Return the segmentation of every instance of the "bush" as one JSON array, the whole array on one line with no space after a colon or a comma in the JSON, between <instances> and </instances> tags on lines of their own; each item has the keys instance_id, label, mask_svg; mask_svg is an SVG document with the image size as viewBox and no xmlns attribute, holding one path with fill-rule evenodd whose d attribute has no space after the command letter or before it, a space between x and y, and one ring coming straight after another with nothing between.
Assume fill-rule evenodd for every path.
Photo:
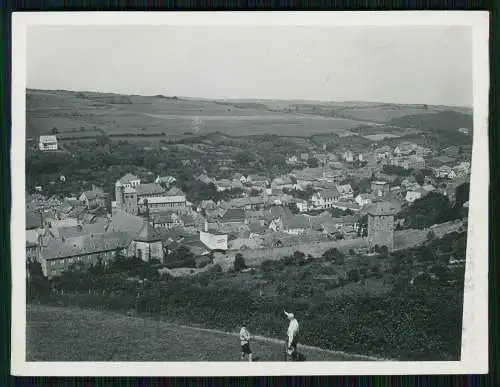
<instances>
[{"instance_id":1,"label":"bush","mask_svg":"<svg viewBox=\"0 0 500 387\"><path fill-rule=\"evenodd\" d=\"M378 253L380 258L387 258L389 255L389 251L387 246L384 245L380 247Z\"/></svg>"},{"instance_id":2,"label":"bush","mask_svg":"<svg viewBox=\"0 0 500 387\"><path fill-rule=\"evenodd\" d=\"M343 264L344 260L344 254L340 252L337 248L331 248L323 253L322 258L327 261L334 261L338 263L337 261L342 261Z\"/></svg>"},{"instance_id":3,"label":"bush","mask_svg":"<svg viewBox=\"0 0 500 387\"><path fill-rule=\"evenodd\" d=\"M243 254L237 253L235 257L234 264L234 270L236 271L240 271L246 268L246 266L245 261L242 255Z\"/></svg>"},{"instance_id":4,"label":"bush","mask_svg":"<svg viewBox=\"0 0 500 387\"><path fill-rule=\"evenodd\" d=\"M348 271L347 276L349 281L353 282L357 282L360 280L360 276L358 270L356 269L352 269Z\"/></svg>"}]
</instances>

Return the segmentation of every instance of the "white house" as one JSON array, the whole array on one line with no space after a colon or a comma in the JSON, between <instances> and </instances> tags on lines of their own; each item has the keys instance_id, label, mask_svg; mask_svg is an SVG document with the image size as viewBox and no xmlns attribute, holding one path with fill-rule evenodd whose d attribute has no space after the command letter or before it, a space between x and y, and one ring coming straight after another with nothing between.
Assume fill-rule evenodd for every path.
<instances>
[{"instance_id":1,"label":"white house","mask_svg":"<svg viewBox=\"0 0 500 387\"><path fill-rule=\"evenodd\" d=\"M422 190L415 190L413 191L408 191L406 195L405 199L408 203L412 203L416 200L421 198L423 196L422 194Z\"/></svg>"},{"instance_id":2,"label":"white house","mask_svg":"<svg viewBox=\"0 0 500 387\"><path fill-rule=\"evenodd\" d=\"M309 219L304 215L297 215L292 217L283 219L283 231L288 234L293 235L298 235L302 234L311 227Z\"/></svg>"},{"instance_id":3,"label":"white house","mask_svg":"<svg viewBox=\"0 0 500 387\"><path fill-rule=\"evenodd\" d=\"M55 135L47 135L43 136L40 136L39 141L39 149L42 151L54 151L58 150L58 144L57 139Z\"/></svg>"},{"instance_id":4,"label":"white house","mask_svg":"<svg viewBox=\"0 0 500 387\"><path fill-rule=\"evenodd\" d=\"M451 167L444 165L443 165L433 171L436 177L440 178L444 178L449 177L449 175L452 171Z\"/></svg>"},{"instance_id":5,"label":"white house","mask_svg":"<svg viewBox=\"0 0 500 387\"><path fill-rule=\"evenodd\" d=\"M343 159L348 162L353 162L354 160L354 156L352 152L351 151L347 151L342 154Z\"/></svg>"},{"instance_id":6,"label":"white house","mask_svg":"<svg viewBox=\"0 0 500 387\"><path fill-rule=\"evenodd\" d=\"M462 162L457 165L458 166L453 167L453 170L457 177L461 177L462 178L467 177L470 173L470 162Z\"/></svg>"},{"instance_id":7,"label":"white house","mask_svg":"<svg viewBox=\"0 0 500 387\"><path fill-rule=\"evenodd\" d=\"M337 185L336 189L340 195L340 198L345 199L353 198L353 190L350 184L346 184L344 185Z\"/></svg>"},{"instance_id":8,"label":"white house","mask_svg":"<svg viewBox=\"0 0 500 387\"><path fill-rule=\"evenodd\" d=\"M362 207L368 205L372 203L373 196L372 194L362 193L363 194L358 194L355 199L355 201L358 205Z\"/></svg>"},{"instance_id":9,"label":"white house","mask_svg":"<svg viewBox=\"0 0 500 387\"><path fill-rule=\"evenodd\" d=\"M311 199L314 207L322 209L325 208L333 208L333 202L340 200L340 195L337 189L333 188L334 189L328 189L314 194Z\"/></svg>"},{"instance_id":10,"label":"white house","mask_svg":"<svg viewBox=\"0 0 500 387\"><path fill-rule=\"evenodd\" d=\"M173 184L176 180L176 178L172 176L165 176L163 177L157 176L156 180L155 178L155 183L158 184L162 183L168 185L169 185Z\"/></svg>"},{"instance_id":11,"label":"white house","mask_svg":"<svg viewBox=\"0 0 500 387\"><path fill-rule=\"evenodd\" d=\"M231 181L227 179L223 179L221 180L216 182L217 191L220 192L221 192L232 189L233 187L233 185Z\"/></svg>"},{"instance_id":12,"label":"white house","mask_svg":"<svg viewBox=\"0 0 500 387\"><path fill-rule=\"evenodd\" d=\"M228 235L224 233L220 233L213 231L209 232L206 224L205 231L200 231L200 241L207 247L211 250L228 250Z\"/></svg>"},{"instance_id":13,"label":"white house","mask_svg":"<svg viewBox=\"0 0 500 387\"><path fill-rule=\"evenodd\" d=\"M140 178L130 173L128 173L117 181L115 184L118 187L135 187L140 186L141 182Z\"/></svg>"},{"instance_id":14,"label":"white house","mask_svg":"<svg viewBox=\"0 0 500 387\"><path fill-rule=\"evenodd\" d=\"M297 207L300 212L307 212L308 210L308 205L307 201L303 200L299 200L301 201L297 201L296 204Z\"/></svg>"}]
</instances>

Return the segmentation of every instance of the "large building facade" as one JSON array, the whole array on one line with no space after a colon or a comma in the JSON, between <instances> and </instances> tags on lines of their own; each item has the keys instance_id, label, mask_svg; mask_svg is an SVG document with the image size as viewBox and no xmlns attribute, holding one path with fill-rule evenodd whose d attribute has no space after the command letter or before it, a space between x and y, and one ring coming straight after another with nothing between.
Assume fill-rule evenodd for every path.
<instances>
[{"instance_id":1,"label":"large building facade","mask_svg":"<svg viewBox=\"0 0 500 387\"><path fill-rule=\"evenodd\" d=\"M167 191L160 185L156 183L142 183L138 177L131 174L127 174L115 183L115 187L116 209L134 215L145 213L147 207L149 211L176 210L180 211L185 209L187 205L185 194L179 189L174 187Z\"/></svg>"}]
</instances>

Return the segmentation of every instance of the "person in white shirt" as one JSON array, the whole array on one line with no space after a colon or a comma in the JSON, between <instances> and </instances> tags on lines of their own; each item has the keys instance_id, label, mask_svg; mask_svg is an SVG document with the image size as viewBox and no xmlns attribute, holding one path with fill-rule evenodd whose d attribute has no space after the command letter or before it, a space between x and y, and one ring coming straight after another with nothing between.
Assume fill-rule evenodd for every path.
<instances>
[{"instance_id":1,"label":"person in white shirt","mask_svg":"<svg viewBox=\"0 0 500 387\"><path fill-rule=\"evenodd\" d=\"M287 354L292 357L292 361L296 361L298 357L297 347L298 343L299 331L299 324L295 317L293 313L291 313L284 311L285 315L289 318L289 324L287 332Z\"/></svg>"},{"instance_id":2,"label":"person in white shirt","mask_svg":"<svg viewBox=\"0 0 500 387\"><path fill-rule=\"evenodd\" d=\"M253 355L252 352L250 348L250 334L248 330L247 330L245 326L242 326L240 332L241 354L241 360L244 360L246 355L248 355L248 361L252 363L252 359Z\"/></svg>"}]
</instances>

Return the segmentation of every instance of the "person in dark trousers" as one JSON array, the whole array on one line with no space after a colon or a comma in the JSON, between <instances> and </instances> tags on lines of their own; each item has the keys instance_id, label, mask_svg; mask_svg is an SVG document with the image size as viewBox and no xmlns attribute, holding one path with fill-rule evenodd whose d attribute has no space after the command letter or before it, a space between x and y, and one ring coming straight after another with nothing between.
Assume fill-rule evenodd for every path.
<instances>
[{"instance_id":1,"label":"person in dark trousers","mask_svg":"<svg viewBox=\"0 0 500 387\"><path fill-rule=\"evenodd\" d=\"M241 356L241 360L245 360L245 356L248 356L248 362L252 362L253 355L251 350L250 347L250 334L248 330L247 330L245 326L242 326L240 332Z\"/></svg>"},{"instance_id":2,"label":"person in dark trousers","mask_svg":"<svg viewBox=\"0 0 500 387\"><path fill-rule=\"evenodd\" d=\"M297 350L299 335L299 324L295 317L293 313L291 313L284 311L285 314L289 320L289 324L287 332L287 348L286 355L291 357L292 361L298 361L298 354Z\"/></svg>"}]
</instances>

